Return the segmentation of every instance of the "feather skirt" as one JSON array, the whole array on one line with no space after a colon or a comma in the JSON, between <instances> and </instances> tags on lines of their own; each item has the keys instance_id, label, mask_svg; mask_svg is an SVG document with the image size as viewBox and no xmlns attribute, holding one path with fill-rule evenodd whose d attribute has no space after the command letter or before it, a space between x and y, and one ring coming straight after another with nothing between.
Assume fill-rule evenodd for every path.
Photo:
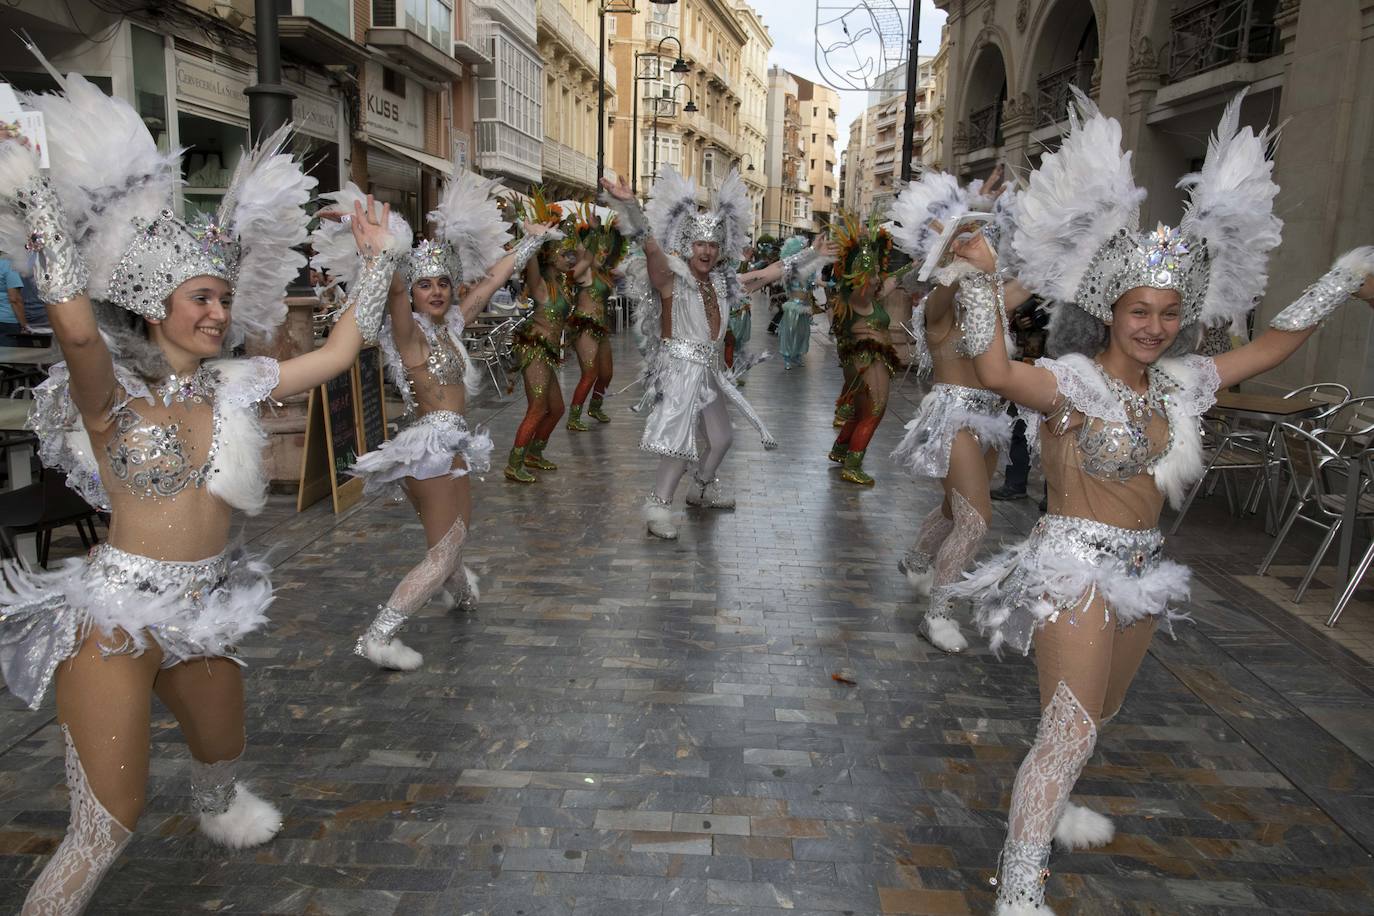
<instances>
[{"instance_id":1,"label":"feather skirt","mask_svg":"<svg viewBox=\"0 0 1374 916\"><path fill-rule=\"evenodd\" d=\"M1037 629L1067 613L1074 625L1104 627L1113 623L1121 629L1147 617L1157 617L1171 635L1173 621L1188 619L1171 606L1186 601L1190 592L1189 568L1163 557L1163 536L1157 529L1137 530L1119 528L1088 519L1049 515L1042 517L1026 540L993 556L951 589L952 596L972 601L976 625L989 638L991 650L998 653L1006 645L1027 655ZM1099 596L1104 600L1105 612L1090 612L1090 604Z\"/></svg>"},{"instance_id":2,"label":"feather skirt","mask_svg":"<svg viewBox=\"0 0 1374 916\"><path fill-rule=\"evenodd\" d=\"M922 401L916 416L906 425L904 436L891 457L915 476L942 479L948 474L951 450L956 434L964 429L973 434L984 451L1005 449L1010 443L1013 421L1006 411L1006 402L996 394L987 390L940 383L935 385Z\"/></svg>"},{"instance_id":3,"label":"feather skirt","mask_svg":"<svg viewBox=\"0 0 1374 916\"><path fill-rule=\"evenodd\" d=\"M405 478L428 479L447 475L454 478L489 470L493 443L487 431L481 426L470 429L463 415L450 411L433 411L423 415L411 425L378 448L359 457L350 472L365 479L364 494L369 496L386 492L398 498L402 496L401 485ZM463 466L454 467L455 458L462 458Z\"/></svg>"},{"instance_id":4,"label":"feather skirt","mask_svg":"<svg viewBox=\"0 0 1374 916\"><path fill-rule=\"evenodd\" d=\"M162 648L164 668L195 658L225 657L238 662L233 646L266 623L266 611L273 599L269 565L237 547L204 561L172 562L134 555L102 543L85 558L71 558L54 570L31 570L10 562L4 566L0 593L0 667L9 690L32 708L38 708L60 662L72 656L92 631L100 635L100 649L105 655L140 654L154 644Z\"/></svg>"}]
</instances>

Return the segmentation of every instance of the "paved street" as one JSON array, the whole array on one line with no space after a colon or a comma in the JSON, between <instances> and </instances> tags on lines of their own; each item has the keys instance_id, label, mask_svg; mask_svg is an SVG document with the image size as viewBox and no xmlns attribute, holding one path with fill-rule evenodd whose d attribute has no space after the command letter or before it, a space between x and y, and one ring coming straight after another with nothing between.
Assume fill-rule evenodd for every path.
<instances>
[{"instance_id":1,"label":"paved street","mask_svg":"<svg viewBox=\"0 0 1374 916\"><path fill-rule=\"evenodd\" d=\"M803 369L785 373L779 360L756 367L745 390L783 444L767 455L742 420L722 475L740 497L735 514L688 512L678 543L648 540L637 512L655 460L635 448L642 423L615 401L612 424L572 437L560 430L546 453L562 467L524 488L491 474L479 486L470 555L484 577L482 607L466 617L431 608L404 632L426 663L414 674L382 673L350 653L355 635L424 547L410 506L371 501L336 520L324 502L300 516L283 496L247 529L257 547L274 545L279 591L270 631L247 644L250 778L286 815L281 837L261 849L229 854L199 837L189 807L185 749L170 714L156 709L150 801L137 835L96 896L91 913L498 914L505 916L764 916L768 914L987 913L1012 777L1037 723L1037 691L1029 659L943 656L915 637L916 606L894 564L938 490L902 477L886 458L913 410L914 378L901 388L869 454L876 489L843 484L825 457L839 376L832 349L819 333ZM1370 911L1374 893L1373 664L1280 607L1311 545L1296 537L1262 595L1252 573L1268 543L1255 519L1232 520L1221 496L1198 504L1170 552L1195 569L1193 624L1157 641L1121 714L1107 729L1075 795L1116 819L1118 839L1103 851L1054 856L1048 894L1060 912L1182 914ZM13 912L61 836L67 818L60 735L51 706L29 714L8 695L0 699L0 911ZM505 403L486 394L473 415L491 426L502 460L524 406L521 393ZM1024 534L1037 512L1033 500L998 505L993 540ZM1367 590L1342 621L1358 630L1374 617ZM619 335L620 386L632 378L628 338Z\"/></svg>"}]
</instances>

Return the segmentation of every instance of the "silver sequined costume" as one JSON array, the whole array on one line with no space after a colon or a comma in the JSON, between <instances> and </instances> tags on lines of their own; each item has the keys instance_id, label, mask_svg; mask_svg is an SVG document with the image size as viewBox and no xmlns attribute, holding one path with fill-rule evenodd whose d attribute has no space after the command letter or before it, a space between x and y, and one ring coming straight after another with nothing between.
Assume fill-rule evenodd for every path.
<instances>
[{"instance_id":1,"label":"silver sequined costume","mask_svg":"<svg viewBox=\"0 0 1374 916\"><path fill-rule=\"evenodd\" d=\"M196 657L233 657L233 645L266 623L265 611L273 598L268 566L236 550L192 562L164 561L101 544L87 558L71 559L55 570L30 570L13 563L4 566L4 584L0 589L0 666L10 691L34 708L41 702L58 663L70 656L91 631L102 633L101 649L108 654L139 654L154 641L163 651L165 667ZM206 361L194 377L155 389L118 363L115 376L124 395L112 408L115 434L103 450L114 480L107 482L147 499L172 500L185 491L202 488L235 508L256 514L265 500L266 488L262 459L264 440L257 409L278 383L278 364L269 358ZM69 394L66 364L59 364L37 390L30 425L40 438L40 455L46 466L67 472L69 484L93 505L108 508L110 501L91 443ZM160 425L143 419L141 404L157 405L159 398L166 405L178 400L212 403L212 432L204 461L190 461L178 423Z\"/></svg>"},{"instance_id":2,"label":"silver sequined costume","mask_svg":"<svg viewBox=\"0 0 1374 916\"><path fill-rule=\"evenodd\" d=\"M1007 645L1026 654L1038 627L1066 612L1080 626L1105 626L1105 620L1088 620L1082 610L1099 594L1121 627L1153 615L1166 624L1180 616L1171 607L1189 597L1189 570L1163 557L1163 537L1155 526L1165 497L1179 495L1203 470L1198 418L1213 404L1219 380L1213 360L1198 356L1162 360L1151 369L1152 411L1122 401L1097 363L1080 354L1036 363L1054 373L1064 405L1041 429L1042 457L1053 502L1073 498L1078 502L1053 505L1026 540L990 558L953 591L975 602L975 619L995 651ZM1041 426L1040 418L1030 418L1028 425Z\"/></svg>"}]
</instances>

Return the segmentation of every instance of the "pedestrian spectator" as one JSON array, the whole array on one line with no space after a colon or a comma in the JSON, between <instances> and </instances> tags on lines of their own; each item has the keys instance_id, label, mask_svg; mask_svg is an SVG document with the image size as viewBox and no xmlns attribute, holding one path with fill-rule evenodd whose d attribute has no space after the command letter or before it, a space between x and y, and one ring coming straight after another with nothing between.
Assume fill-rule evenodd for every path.
<instances>
[{"instance_id":1,"label":"pedestrian spectator","mask_svg":"<svg viewBox=\"0 0 1374 916\"><path fill-rule=\"evenodd\" d=\"M1030 452L1026 435L1026 420L1018 415L1017 407L1013 404L1008 406L1008 412L1014 419L1009 453L1002 486L991 491L990 495L993 500L1007 501L1026 498L1030 463ZM1043 355L1049 317L1038 298L1032 297L1014 312L1010 325L1013 338L1019 358L1025 362L1032 363Z\"/></svg>"},{"instance_id":2,"label":"pedestrian spectator","mask_svg":"<svg viewBox=\"0 0 1374 916\"><path fill-rule=\"evenodd\" d=\"M0 346L18 346L21 342L17 335L28 332L28 321L25 316L23 295L24 281L9 259L0 254L0 283L6 292L6 298L0 305Z\"/></svg>"}]
</instances>

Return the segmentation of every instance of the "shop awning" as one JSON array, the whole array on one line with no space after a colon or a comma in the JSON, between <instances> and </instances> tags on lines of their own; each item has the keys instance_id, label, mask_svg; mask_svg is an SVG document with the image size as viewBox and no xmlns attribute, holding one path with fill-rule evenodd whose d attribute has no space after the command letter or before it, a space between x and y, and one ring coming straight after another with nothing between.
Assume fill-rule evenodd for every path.
<instances>
[{"instance_id":1,"label":"shop awning","mask_svg":"<svg viewBox=\"0 0 1374 916\"><path fill-rule=\"evenodd\" d=\"M381 147L399 155L413 160L438 172L447 177L451 177L455 168L451 161L404 146L373 135L366 135L366 142Z\"/></svg>"}]
</instances>

